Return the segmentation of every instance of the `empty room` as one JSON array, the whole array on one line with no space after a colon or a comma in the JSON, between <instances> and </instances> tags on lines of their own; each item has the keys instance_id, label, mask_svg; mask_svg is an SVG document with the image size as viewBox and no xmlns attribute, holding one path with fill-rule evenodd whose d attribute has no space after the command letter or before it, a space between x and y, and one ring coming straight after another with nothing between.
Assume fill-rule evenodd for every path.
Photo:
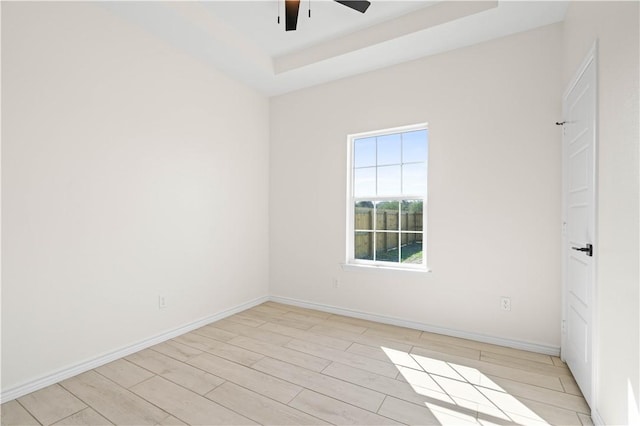
<instances>
[{"instance_id":1,"label":"empty room","mask_svg":"<svg viewBox=\"0 0 640 426\"><path fill-rule=\"evenodd\" d=\"M640 3L636 1L401 1L266 0L260 1L1 1L1 425L468 425L640 425Z\"/></svg>"}]
</instances>

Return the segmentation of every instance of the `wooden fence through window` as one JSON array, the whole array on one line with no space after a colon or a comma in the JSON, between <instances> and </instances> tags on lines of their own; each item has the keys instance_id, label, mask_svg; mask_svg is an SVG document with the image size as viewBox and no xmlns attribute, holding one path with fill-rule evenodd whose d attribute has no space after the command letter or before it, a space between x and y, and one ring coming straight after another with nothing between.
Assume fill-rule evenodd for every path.
<instances>
[{"instance_id":1,"label":"wooden fence through window","mask_svg":"<svg viewBox=\"0 0 640 426\"><path fill-rule=\"evenodd\" d=\"M373 240L375 233L376 243L376 258L383 258L385 253L398 249L399 245L404 246L416 243L422 243L423 212L400 212L396 210L376 210L376 231L394 231L392 232L373 232L374 209L369 207L355 207L355 259L373 259L373 251L374 247Z\"/></svg>"}]
</instances>

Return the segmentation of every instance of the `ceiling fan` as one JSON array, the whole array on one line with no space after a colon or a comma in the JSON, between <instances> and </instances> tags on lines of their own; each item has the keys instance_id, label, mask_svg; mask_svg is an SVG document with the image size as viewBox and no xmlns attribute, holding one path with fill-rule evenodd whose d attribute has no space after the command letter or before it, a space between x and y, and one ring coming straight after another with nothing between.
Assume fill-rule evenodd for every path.
<instances>
[{"instance_id":1,"label":"ceiling fan","mask_svg":"<svg viewBox=\"0 0 640 426\"><path fill-rule=\"evenodd\" d=\"M297 26L299 8L300 4L300 0L285 0L285 25L286 31L292 31L296 30ZM334 1L364 14L370 5L370 1L360 0L334 0Z\"/></svg>"}]
</instances>

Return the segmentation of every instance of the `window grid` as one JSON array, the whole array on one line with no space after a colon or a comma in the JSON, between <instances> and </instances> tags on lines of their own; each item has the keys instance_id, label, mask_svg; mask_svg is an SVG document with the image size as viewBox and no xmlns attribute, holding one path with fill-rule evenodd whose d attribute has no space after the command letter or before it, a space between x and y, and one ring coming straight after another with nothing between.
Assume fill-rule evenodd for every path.
<instances>
[{"instance_id":1,"label":"window grid","mask_svg":"<svg viewBox=\"0 0 640 426\"><path fill-rule=\"evenodd\" d=\"M424 231L410 230L403 229L403 211L401 205L401 200L398 200L398 222L397 229L378 229L377 211L378 207L376 203L373 204L373 213L372 215L374 219L371 221L373 226L369 228L359 228L354 225L354 232L362 232L373 233L374 236L373 241L373 261L376 261L377 253L377 238L376 234L397 234L399 239L398 246L398 263L401 263L402 253L402 246L403 248L402 240L403 234L406 235L413 234L417 236L424 234ZM385 200L383 201L393 201L395 200Z\"/></svg>"},{"instance_id":2,"label":"window grid","mask_svg":"<svg viewBox=\"0 0 640 426\"><path fill-rule=\"evenodd\" d=\"M349 221L348 246L348 263L384 264L411 269L415 268L426 269L426 260L424 255L425 245L425 228L426 218L424 210L426 195L422 194L405 194L405 165L424 164L426 169L426 150L424 160L415 160L411 158L406 158L405 145L405 133L425 130L425 151L427 147L427 126L424 124L386 131L350 136L349 141L351 154L349 166L351 179L349 197ZM380 182L378 170L382 167L399 166L399 188L395 196L380 196ZM398 135L400 156L399 161L386 164L380 164L381 147L379 141L380 137ZM365 196L355 196L356 188L356 170L371 169L375 170L375 195ZM379 202L396 202L397 210L397 225L392 229L379 229L378 222ZM373 164L356 167L356 141L366 139L373 138L375 145ZM390 261L386 259L381 260L378 251L378 240L380 235L394 235L397 239L396 246L390 250L397 250L397 258ZM403 248L407 247L412 242L421 246L421 263L409 265L403 262ZM356 224L356 220L358 204L363 202L371 203L370 221L369 226L364 228ZM370 258L357 256L356 249L356 239L364 234L370 241L371 250ZM419 228L414 219L414 225L417 229L410 229L409 210L409 202L418 202L422 203L419 211L413 211L414 216L419 214L421 218ZM384 249L389 250L385 237ZM405 214L409 221L405 224ZM382 227L387 228L387 222Z\"/></svg>"}]
</instances>

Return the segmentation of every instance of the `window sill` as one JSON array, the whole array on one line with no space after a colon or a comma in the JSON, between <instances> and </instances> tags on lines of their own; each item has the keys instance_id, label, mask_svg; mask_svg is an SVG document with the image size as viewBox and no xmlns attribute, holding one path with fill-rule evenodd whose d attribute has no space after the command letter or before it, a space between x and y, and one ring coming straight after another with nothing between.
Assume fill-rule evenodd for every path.
<instances>
[{"instance_id":1,"label":"window sill","mask_svg":"<svg viewBox=\"0 0 640 426\"><path fill-rule=\"evenodd\" d=\"M432 271L429 269L419 269L399 268L387 266L373 265L358 264L348 263L341 263L340 265L343 271L362 272L385 271L399 272L404 273L411 273L418 274L429 273Z\"/></svg>"}]
</instances>

